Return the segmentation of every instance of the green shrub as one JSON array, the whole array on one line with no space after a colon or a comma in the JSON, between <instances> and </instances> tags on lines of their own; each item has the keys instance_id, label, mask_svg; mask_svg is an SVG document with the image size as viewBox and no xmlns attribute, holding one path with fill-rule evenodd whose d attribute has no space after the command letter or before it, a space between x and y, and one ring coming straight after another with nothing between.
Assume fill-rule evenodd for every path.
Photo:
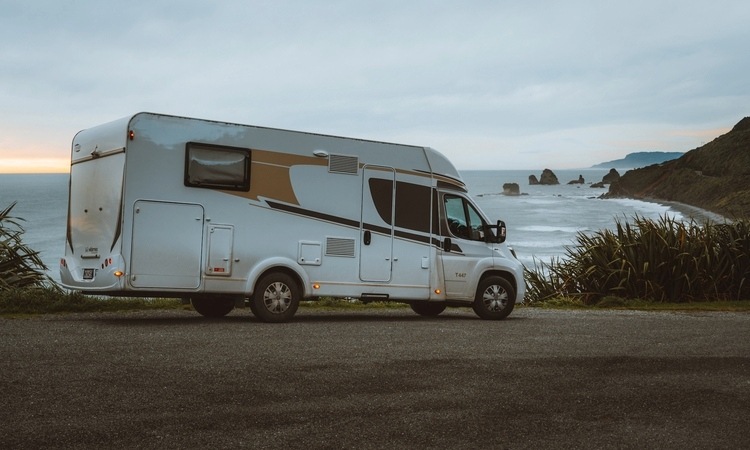
<instances>
[{"instance_id":1,"label":"green shrub","mask_svg":"<svg viewBox=\"0 0 750 450\"><path fill-rule=\"evenodd\" d=\"M23 288L35 287L54 286L54 282L46 275L47 268L40 258L38 252L33 250L22 242L22 237L24 230L20 223L25 220L10 215L11 211L17 202L15 202L0 212L0 291Z\"/></svg>"},{"instance_id":2,"label":"green shrub","mask_svg":"<svg viewBox=\"0 0 750 450\"><path fill-rule=\"evenodd\" d=\"M626 299L646 299L663 302L684 302L700 300L740 300L750 298L750 221L719 224L683 222L665 216L657 220L635 217L632 224L617 220L615 230L603 230L590 235L578 233L575 245L567 247L564 257L554 259L547 263L535 261L533 269L526 268L527 300L533 303L560 297L580 298L584 304L593 304L608 296Z\"/></svg>"}]
</instances>

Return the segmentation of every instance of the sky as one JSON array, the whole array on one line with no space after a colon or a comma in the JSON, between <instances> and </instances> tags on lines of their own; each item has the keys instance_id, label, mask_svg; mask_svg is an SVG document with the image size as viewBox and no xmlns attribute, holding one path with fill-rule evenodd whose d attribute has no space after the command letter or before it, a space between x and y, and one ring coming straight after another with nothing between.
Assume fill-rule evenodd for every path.
<instances>
[{"instance_id":1,"label":"sky","mask_svg":"<svg viewBox=\"0 0 750 450\"><path fill-rule=\"evenodd\" d=\"M446 155L459 170L490 169L581 169L640 151L689 151L725 133L750 111L750 4L747 0L510 1L332 0L215 1L197 0L0 0L0 173L68 172L71 140L78 131L143 111L432 147Z\"/></svg>"}]
</instances>

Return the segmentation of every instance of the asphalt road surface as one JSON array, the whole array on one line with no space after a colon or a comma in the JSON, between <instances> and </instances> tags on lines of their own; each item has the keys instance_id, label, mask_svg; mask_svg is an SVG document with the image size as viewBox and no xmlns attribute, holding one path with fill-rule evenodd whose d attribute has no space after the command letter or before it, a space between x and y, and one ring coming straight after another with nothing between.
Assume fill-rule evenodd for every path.
<instances>
[{"instance_id":1,"label":"asphalt road surface","mask_svg":"<svg viewBox=\"0 0 750 450\"><path fill-rule=\"evenodd\" d=\"M553 311L519 307L506 321L481 321L468 309L449 310L438 318L423 318L406 309L323 312L301 309L292 324L258 323L246 309L237 310L224 319L206 319L188 311L53 315L24 319L0 319L0 448L504 448L750 448L750 313L680 313L601 311Z\"/></svg>"}]
</instances>

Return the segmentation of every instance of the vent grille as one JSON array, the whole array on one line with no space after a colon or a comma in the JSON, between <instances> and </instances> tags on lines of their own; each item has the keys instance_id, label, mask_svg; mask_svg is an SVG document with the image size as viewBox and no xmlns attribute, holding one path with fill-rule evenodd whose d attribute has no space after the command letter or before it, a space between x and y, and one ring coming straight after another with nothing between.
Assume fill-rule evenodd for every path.
<instances>
[{"instance_id":1,"label":"vent grille","mask_svg":"<svg viewBox=\"0 0 750 450\"><path fill-rule=\"evenodd\" d=\"M326 241L326 250L325 255L328 256L351 257L355 257L355 240L351 239L343 238L328 237Z\"/></svg>"},{"instance_id":2,"label":"vent grille","mask_svg":"<svg viewBox=\"0 0 750 450\"><path fill-rule=\"evenodd\" d=\"M358 174L358 165L359 167L358 157L353 156L337 155L332 154L329 158L329 173L354 174L354 175Z\"/></svg>"}]
</instances>

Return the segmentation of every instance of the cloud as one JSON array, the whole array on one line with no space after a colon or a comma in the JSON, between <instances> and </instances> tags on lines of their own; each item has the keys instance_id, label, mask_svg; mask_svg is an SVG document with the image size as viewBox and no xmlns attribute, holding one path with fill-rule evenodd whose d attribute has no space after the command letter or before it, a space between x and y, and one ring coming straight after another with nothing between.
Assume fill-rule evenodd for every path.
<instances>
[{"instance_id":1,"label":"cloud","mask_svg":"<svg viewBox=\"0 0 750 450\"><path fill-rule=\"evenodd\" d=\"M750 5L728 1L632 2L613 4L585 1L559 2L520 2L470 1L459 4L421 1L308 2L304 1L172 1L94 2L72 1L0 2L0 131L0 163L22 151L55 158L68 155L70 139L78 130L143 110L439 147L459 166L486 166L487 160L542 166L553 157L562 162L612 159L611 151L669 150L641 147L659 133L663 147L694 144L681 138L670 140L670 131L729 127L746 114L750 100L744 75L750 70L750 57L744 48L750 37Z\"/></svg>"}]
</instances>

